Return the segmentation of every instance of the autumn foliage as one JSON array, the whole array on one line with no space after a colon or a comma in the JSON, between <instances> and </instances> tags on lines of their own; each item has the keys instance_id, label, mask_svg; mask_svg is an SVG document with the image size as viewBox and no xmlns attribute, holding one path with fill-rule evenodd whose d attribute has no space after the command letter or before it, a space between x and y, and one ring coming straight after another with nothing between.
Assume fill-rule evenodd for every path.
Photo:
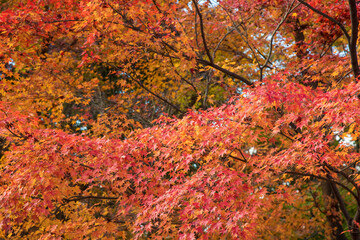
<instances>
[{"instance_id":1,"label":"autumn foliage","mask_svg":"<svg viewBox=\"0 0 360 240\"><path fill-rule=\"evenodd\" d=\"M0 239L345 239L360 240L360 89L358 55L358 37L360 6L357 1L319 0L179 0L1 0L0 12Z\"/></svg>"}]
</instances>

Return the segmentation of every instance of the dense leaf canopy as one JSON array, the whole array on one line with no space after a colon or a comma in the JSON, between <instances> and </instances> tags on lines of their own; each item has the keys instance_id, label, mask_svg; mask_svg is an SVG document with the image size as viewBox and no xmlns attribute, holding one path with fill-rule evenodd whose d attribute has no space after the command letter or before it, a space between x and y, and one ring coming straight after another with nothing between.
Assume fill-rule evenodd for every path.
<instances>
[{"instance_id":1,"label":"dense leaf canopy","mask_svg":"<svg viewBox=\"0 0 360 240\"><path fill-rule=\"evenodd\" d=\"M357 49L360 7L357 1L319 0L95 0L1 0L0 12L0 237L4 239L345 239L360 239L360 87Z\"/></svg>"}]
</instances>

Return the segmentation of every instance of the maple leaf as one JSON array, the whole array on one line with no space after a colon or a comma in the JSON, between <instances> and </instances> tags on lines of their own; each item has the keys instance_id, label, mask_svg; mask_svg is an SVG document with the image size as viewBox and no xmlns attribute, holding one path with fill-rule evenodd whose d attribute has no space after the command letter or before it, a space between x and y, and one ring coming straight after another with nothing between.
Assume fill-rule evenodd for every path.
<instances>
[{"instance_id":1,"label":"maple leaf","mask_svg":"<svg viewBox=\"0 0 360 240\"><path fill-rule=\"evenodd\" d=\"M33 239L57 238L128 239L156 238L187 239L299 239L308 238L359 239L360 205L358 194L360 190L358 177L360 106L359 96L360 89L357 47L359 6L352 0L345 3L333 0L321 1L246 0L192 1L180 0L76 1L72 0L30 1L3 1L0 11L0 238Z\"/></svg>"}]
</instances>

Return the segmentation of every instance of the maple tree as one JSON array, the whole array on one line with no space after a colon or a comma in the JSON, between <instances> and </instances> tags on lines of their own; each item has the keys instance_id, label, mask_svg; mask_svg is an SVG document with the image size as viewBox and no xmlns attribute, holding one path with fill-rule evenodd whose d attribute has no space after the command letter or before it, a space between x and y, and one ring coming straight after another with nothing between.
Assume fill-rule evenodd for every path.
<instances>
[{"instance_id":1,"label":"maple tree","mask_svg":"<svg viewBox=\"0 0 360 240\"><path fill-rule=\"evenodd\" d=\"M0 10L0 138L1 171L0 186L0 237L7 239L142 239L151 238L164 239L360 239L360 181L359 168L360 146L360 98L359 67L357 54L359 5L355 0L342 1L334 0L220 0L216 1L156 0L96 0L92 1L56 0L2 0Z\"/></svg>"}]
</instances>

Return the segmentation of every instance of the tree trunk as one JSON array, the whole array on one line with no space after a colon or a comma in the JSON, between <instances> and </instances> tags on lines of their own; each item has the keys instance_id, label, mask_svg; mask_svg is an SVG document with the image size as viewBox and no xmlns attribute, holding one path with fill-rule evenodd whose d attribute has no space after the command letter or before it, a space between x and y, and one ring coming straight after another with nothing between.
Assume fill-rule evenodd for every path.
<instances>
[{"instance_id":1,"label":"tree trunk","mask_svg":"<svg viewBox=\"0 0 360 240\"><path fill-rule=\"evenodd\" d=\"M358 208L355 215L350 227L351 229L351 234L352 240L360 240L360 230L359 225L356 224L360 224L360 209Z\"/></svg>"},{"instance_id":2,"label":"tree trunk","mask_svg":"<svg viewBox=\"0 0 360 240\"><path fill-rule=\"evenodd\" d=\"M342 226L342 217L335 194L333 190L330 182L322 182L322 189L324 205L327 220L331 228L331 234L330 238L333 240L348 240L344 233L343 235L344 230ZM296 55L299 60L306 58L307 53L306 49L304 45L305 38L304 31L307 26L301 24L298 18L292 20L294 25L293 32L294 38L296 45ZM307 69L301 69L300 67L301 75L299 79L297 80L301 83L305 85L310 85L308 83L304 83L302 78L306 76ZM312 88L316 88L319 82L312 82L310 84ZM359 238L355 240L360 240Z\"/></svg>"},{"instance_id":3,"label":"tree trunk","mask_svg":"<svg viewBox=\"0 0 360 240\"><path fill-rule=\"evenodd\" d=\"M332 240L348 240L344 233L343 235L344 230L342 226L342 216L339 210L338 204L331 186L331 182L322 182L322 187L324 206L326 214L327 221L328 221L332 231L332 235L330 236Z\"/></svg>"}]
</instances>

